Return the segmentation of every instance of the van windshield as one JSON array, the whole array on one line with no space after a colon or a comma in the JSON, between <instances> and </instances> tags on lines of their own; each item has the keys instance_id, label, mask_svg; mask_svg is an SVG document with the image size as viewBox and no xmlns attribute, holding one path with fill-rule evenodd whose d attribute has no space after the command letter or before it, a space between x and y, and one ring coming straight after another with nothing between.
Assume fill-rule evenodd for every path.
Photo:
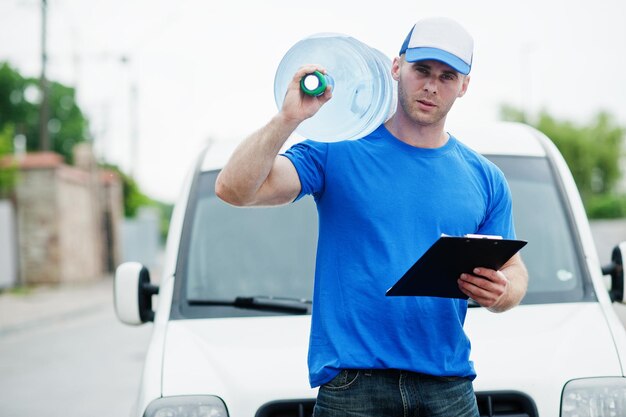
<instances>
[{"instance_id":1,"label":"van windshield","mask_svg":"<svg viewBox=\"0 0 626 417\"><path fill-rule=\"evenodd\" d=\"M313 198L306 197L291 205L269 208L237 208L229 206L214 195L214 184L217 172L206 172L199 176L188 207L177 273L177 290L180 309L184 316L205 317L280 314L272 311L272 307L261 310L236 308L230 301L253 297L262 297L265 301L274 299L296 303L309 303L312 296L317 234L317 214ZM548 161L542 157L490 157L505 173L512 191L517 238L530 242L521 252L529 272L529 289L523 304L581 301L590 296L584 291L589 278L584 276L577 244L578 237L572 232L569 210L565 205Z\"/></svg>"},{"instance_id":2,"label":"van windshield","mask_svg":"<svg viewBox=\"0 0 626 417\"><path fill-rule=\"evenodd\" d=\"M529 242L521 251L522 257L528 269L529 275L529 288L522 304L580 301L590 296L588 289L589 277L583 275L582 256L578 244L579 237L573 231L570 209L566 204L560 187L546 158L535 157L498 156L490 158L504 173L510 186L513 200L513 211L517 237Z\"/></svg>"}]
</instances>

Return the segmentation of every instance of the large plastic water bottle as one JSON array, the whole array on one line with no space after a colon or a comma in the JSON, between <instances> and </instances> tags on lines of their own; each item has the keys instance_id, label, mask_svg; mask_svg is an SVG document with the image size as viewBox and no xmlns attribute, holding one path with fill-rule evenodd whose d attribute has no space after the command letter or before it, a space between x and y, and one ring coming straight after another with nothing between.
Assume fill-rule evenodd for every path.
<instances>
[{"instance_id":1,"label":"large plastic water bottle","mask_svg":"<svg viewBox=\"0 0 626 417\"><path fill-rule=\"evenodd\" d=\"M304 64L319 64L327 70L327 77L320 73L310 75L301 81L301 88L308 94L314 95L323 93L327 83L331 85L333 96L313 117L302 122L295 132L306 138L329 142L350 139L358 139L370 133L389 118L395 110L396 100L396 86L390 72L391 60L380 52L349 36L336 33L320 33L303 39L294 45L284 56L277 69L274 85L274 94L277 107L281 109L288 86L297 70Z\"/></svg>"}]
</instances>

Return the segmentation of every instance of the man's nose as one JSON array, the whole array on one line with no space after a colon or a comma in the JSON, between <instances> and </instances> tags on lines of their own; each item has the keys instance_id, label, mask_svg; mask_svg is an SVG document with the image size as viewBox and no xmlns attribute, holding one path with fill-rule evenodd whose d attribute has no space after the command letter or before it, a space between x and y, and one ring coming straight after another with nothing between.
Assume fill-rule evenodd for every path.
<instances>
[{"instance_id":1,"label":"man's nose","mask_svg":"<svg viewBox=\"0 0 626 417\"><path fill-rule=\"evenodd\" d=\"M424 86L424 90L429 92L433 94L437 94L437 81L436 77L431 76L426 79Z\"/></svg>"}]
</instances>

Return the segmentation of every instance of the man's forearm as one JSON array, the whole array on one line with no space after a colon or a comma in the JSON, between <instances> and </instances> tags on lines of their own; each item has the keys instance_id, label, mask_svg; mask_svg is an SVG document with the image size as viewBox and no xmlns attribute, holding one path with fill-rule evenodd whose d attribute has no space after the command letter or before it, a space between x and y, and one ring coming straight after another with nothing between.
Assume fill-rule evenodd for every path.
<instances>
[{"instance_id":1,"label":"man's forearm","mask_svg":"<svg viewBox=\"0 0 626 417\"><path fill-rule=\"evenodd\" d=\"M301 91L300 80L307 74L315 71L326 72L324 68L317 65L305 65L297 70L289 84L281 110L269 123L246 139L236 150L216 180L216 194L225 201L234 205L282 204L296 197L300 187L298 175L293 165L285 158L277 158L278 152L301 122L313 116L332 96L331 87L327 86L326 92L319 96L308 96Z\"/></svg>"},{"instance_id":2,"label":"man's forearm","mask_svg":"<svg viewBox=\"0 0 626 417\"><path fill-rule=\"evenodd\" d=\"M500 271L504 274L508 281L507 290L502 298L493 306L489 308L490 311L497 312L503 312L517 306L521 301L526 293L528 282L528 273L526 268L519 255L516 255L513 261L503 267Z\"/></svg>"},{"instance_id":3,"label":"man's forearm","mask_svg":"<svg viewBox=\"0 0 626 417\"><path fill-rule=\"evenodd\" d=\"M247 205L254 197L268 177L280 149L298 125L298 121L292 121L278 113L269 123L254 133L239 145L219 175L216 182L216 194L225 201L237 205Z\"/></svg>"}]
</instances>

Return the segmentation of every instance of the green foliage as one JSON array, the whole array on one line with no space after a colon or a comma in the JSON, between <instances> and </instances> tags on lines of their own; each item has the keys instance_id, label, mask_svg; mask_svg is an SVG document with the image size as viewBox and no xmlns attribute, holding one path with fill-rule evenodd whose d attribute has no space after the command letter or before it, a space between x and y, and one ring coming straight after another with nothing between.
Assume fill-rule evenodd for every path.
<instances>
[{"instance_id":1,"label":"green foliage","mask_svg":"<svg viewBox=\"0 0 626 417\"><path fill-rule=\"evenodd\" d=\"M75 145L89 138L89 129L88 122L78 105L76 101L76 94L75 89L53 82L50 87L51 114L49 128L53 151L65 156L66 160L71 163L73 159L72 151Z\"/></svg>"},{"instance_id":2,"label":"green foliage","mask_svg":"<svg viewBox=\"0 0 626 417\"><path fill-rule=\"evenodd\" d=\"M123 180L124 207L125 217L131 218L136 217L139 207L152 205L152 200L141 191L137 183L127 175L120 172L122 176Z\"/></svg>"},{"instance_id":3,"label":"green foliage","mask_svg":"<svg viewBox=\"0 0 626 417\"><path fill-rule=\"evenodd\" d=\"M32 78L24 78L7 63L0 63L0 132L9 124L14 125L16 134L24 134L27 139L27 151L33 151L40 150L39 119L39 80ZM70 164L73 159L72 150L74 145L88 139L88 122L77 104L75 89L56 82L49 82L50 119L48 126L52 150L64 156Z\"/></svg>"},{"instance_id":4,"label":"green foliage","mask_svg":"<svg viewBox=\"0 0 626 417\"><path fill-rule=\"evenodd\" d=\"M12 152L12 140L17 133L26 136L26 151L40 151L39 120L39 80L24 77L7 63L0 62L0 156ZM52 150L62 155L69 164L73 163L73 149L75 145L88 139L88 122L77 103L75 89L53 81L49 81L50 121L48 125ZM109 164L108 168L117 172L123 183L124 213L126 217L134 217L141 206L156 206L161 214L161 232L163 237L167 232L172 206L154 200L142 193L137 183L131 178L116 167ZM9 193L16 183L17 171L14 166L0 166L0 195Z\"/></svg>"},{"instance_id":5,"label":"green foliage","mask_svg":"<svg viewBox=\"0 0 626 417\"><path fill-rule=\"evenodd\" d=\"M612 192L620 177L619 162L622 146L622 139L624 135L624 129L615 125L607 113L599 113L590 124L585 126L577 126L570 122L563 122L555 120L544 112L540 116L537 128L553 140L562 153L568 164L584 200L587 200L596 194L604 194Z\"/></svg>"},{"instance_id":6,"label":"green foliage","mask_svg":"<svg viewBox=\"0 0 626 417\"><path fill-rule=\"evenodd\" d=\"M138 184L129 176L122 171L118 166L110 164L102 164L103 167L116 173L122 181L124 206L124 215L128 218L132 218L136 216L139 208L142 206L147 206L152 205L152 200L140 191Z\"/></svg>"},{"instance_id":7,"label":"green foliage","mask_svg":"<svg viewBox=\"0 0 626 417\"><path fill-rule=\"evenodd\" d=\"M527 120L524 112L516 108L509 105L502 105L500 109L500 117L502 120L529 124Z\"/></svg>"},{"instance_id":8,"label":"green foliage","mask_svg":"<svg viewBox=\"0 0 626 417\"><path fill-rule=\"evenodd\" d=\"M0 64L0 131L4 131L7 125L13 125L18 133L24 133L31 124L36 126L38 118L38 111L36 105L26 100L26 93L28 89L36 88L36 84L31 80L26 80L6 63Z\"/></svg>"},{"instance_id":9,"label":"green foliage","mask_svg":"<svg viewBox=\"0 0 626 417\"><path fill-rule=\"evenodd\" d=\"M155 200L142 193L137 183L129 176L123 172L115 165L105 164L104 167L117 173L121 180L123 188L124 214L126 218L134 218L138 213L140 207L148 206L157 208L159 215L159 225L161 240L164 241L167 235L171 216L173 209L173 205Z\"/></svg>"},{"instance_id":10,"label":"green foliage","mask_svg":"<svg viewBox=\"0 0 626 417\"><path fill-rule=\"evenodd\" d=\"M12 147L13 129L11 125L6 124L4 129L0 130L0 198L4 198L10 196L16 184L18 176L18 171L16 165L7 158L8 156L12 155Z\"/></svg>"},{"instance_id":11,"label":"green foliage","mask_svg":"<svg viewBox=\"0 0 626 417\"><path fill-rule=\"evenodd\" d=\"M564 157L571 171L585 205L588 214L591 218L626 217L626 210L623 196L614 196L616 186L621 177L620 164L623 141L626 129L618 125L608 113L600 112L589 122L585 124L577 123L565 120L558 120L544 111L539 114L535 122L530 122L524 113L510 106L503 106L501 110L501 117L505 120L523 122L533 126L545 134L553 141Z\"/></svg>"},{"instance_id":12,"label":"green foliage","mask_svg":"<svg viewBox=\"0 0 626 417\"><path fill-rule=\"evenodd\" d=\"M586 206L587 213L590 218L599 219L621 218L626 217L626 195L601 194L603 195L595 195L588 199Z\"/></svg>"},{"instance_id":13,"label":"green foliage","mask_svg":"<svg viewBox=\"0 0 626 417\"><path fill-rule=\"evenodd\" d=\"M159 229L162 242L164 243L166 239L168 232L171 218L173 211L174 206L171 204L153 200L154 204L157 208L160 214L160 218Z\"/></svg>"}]
</instances>

